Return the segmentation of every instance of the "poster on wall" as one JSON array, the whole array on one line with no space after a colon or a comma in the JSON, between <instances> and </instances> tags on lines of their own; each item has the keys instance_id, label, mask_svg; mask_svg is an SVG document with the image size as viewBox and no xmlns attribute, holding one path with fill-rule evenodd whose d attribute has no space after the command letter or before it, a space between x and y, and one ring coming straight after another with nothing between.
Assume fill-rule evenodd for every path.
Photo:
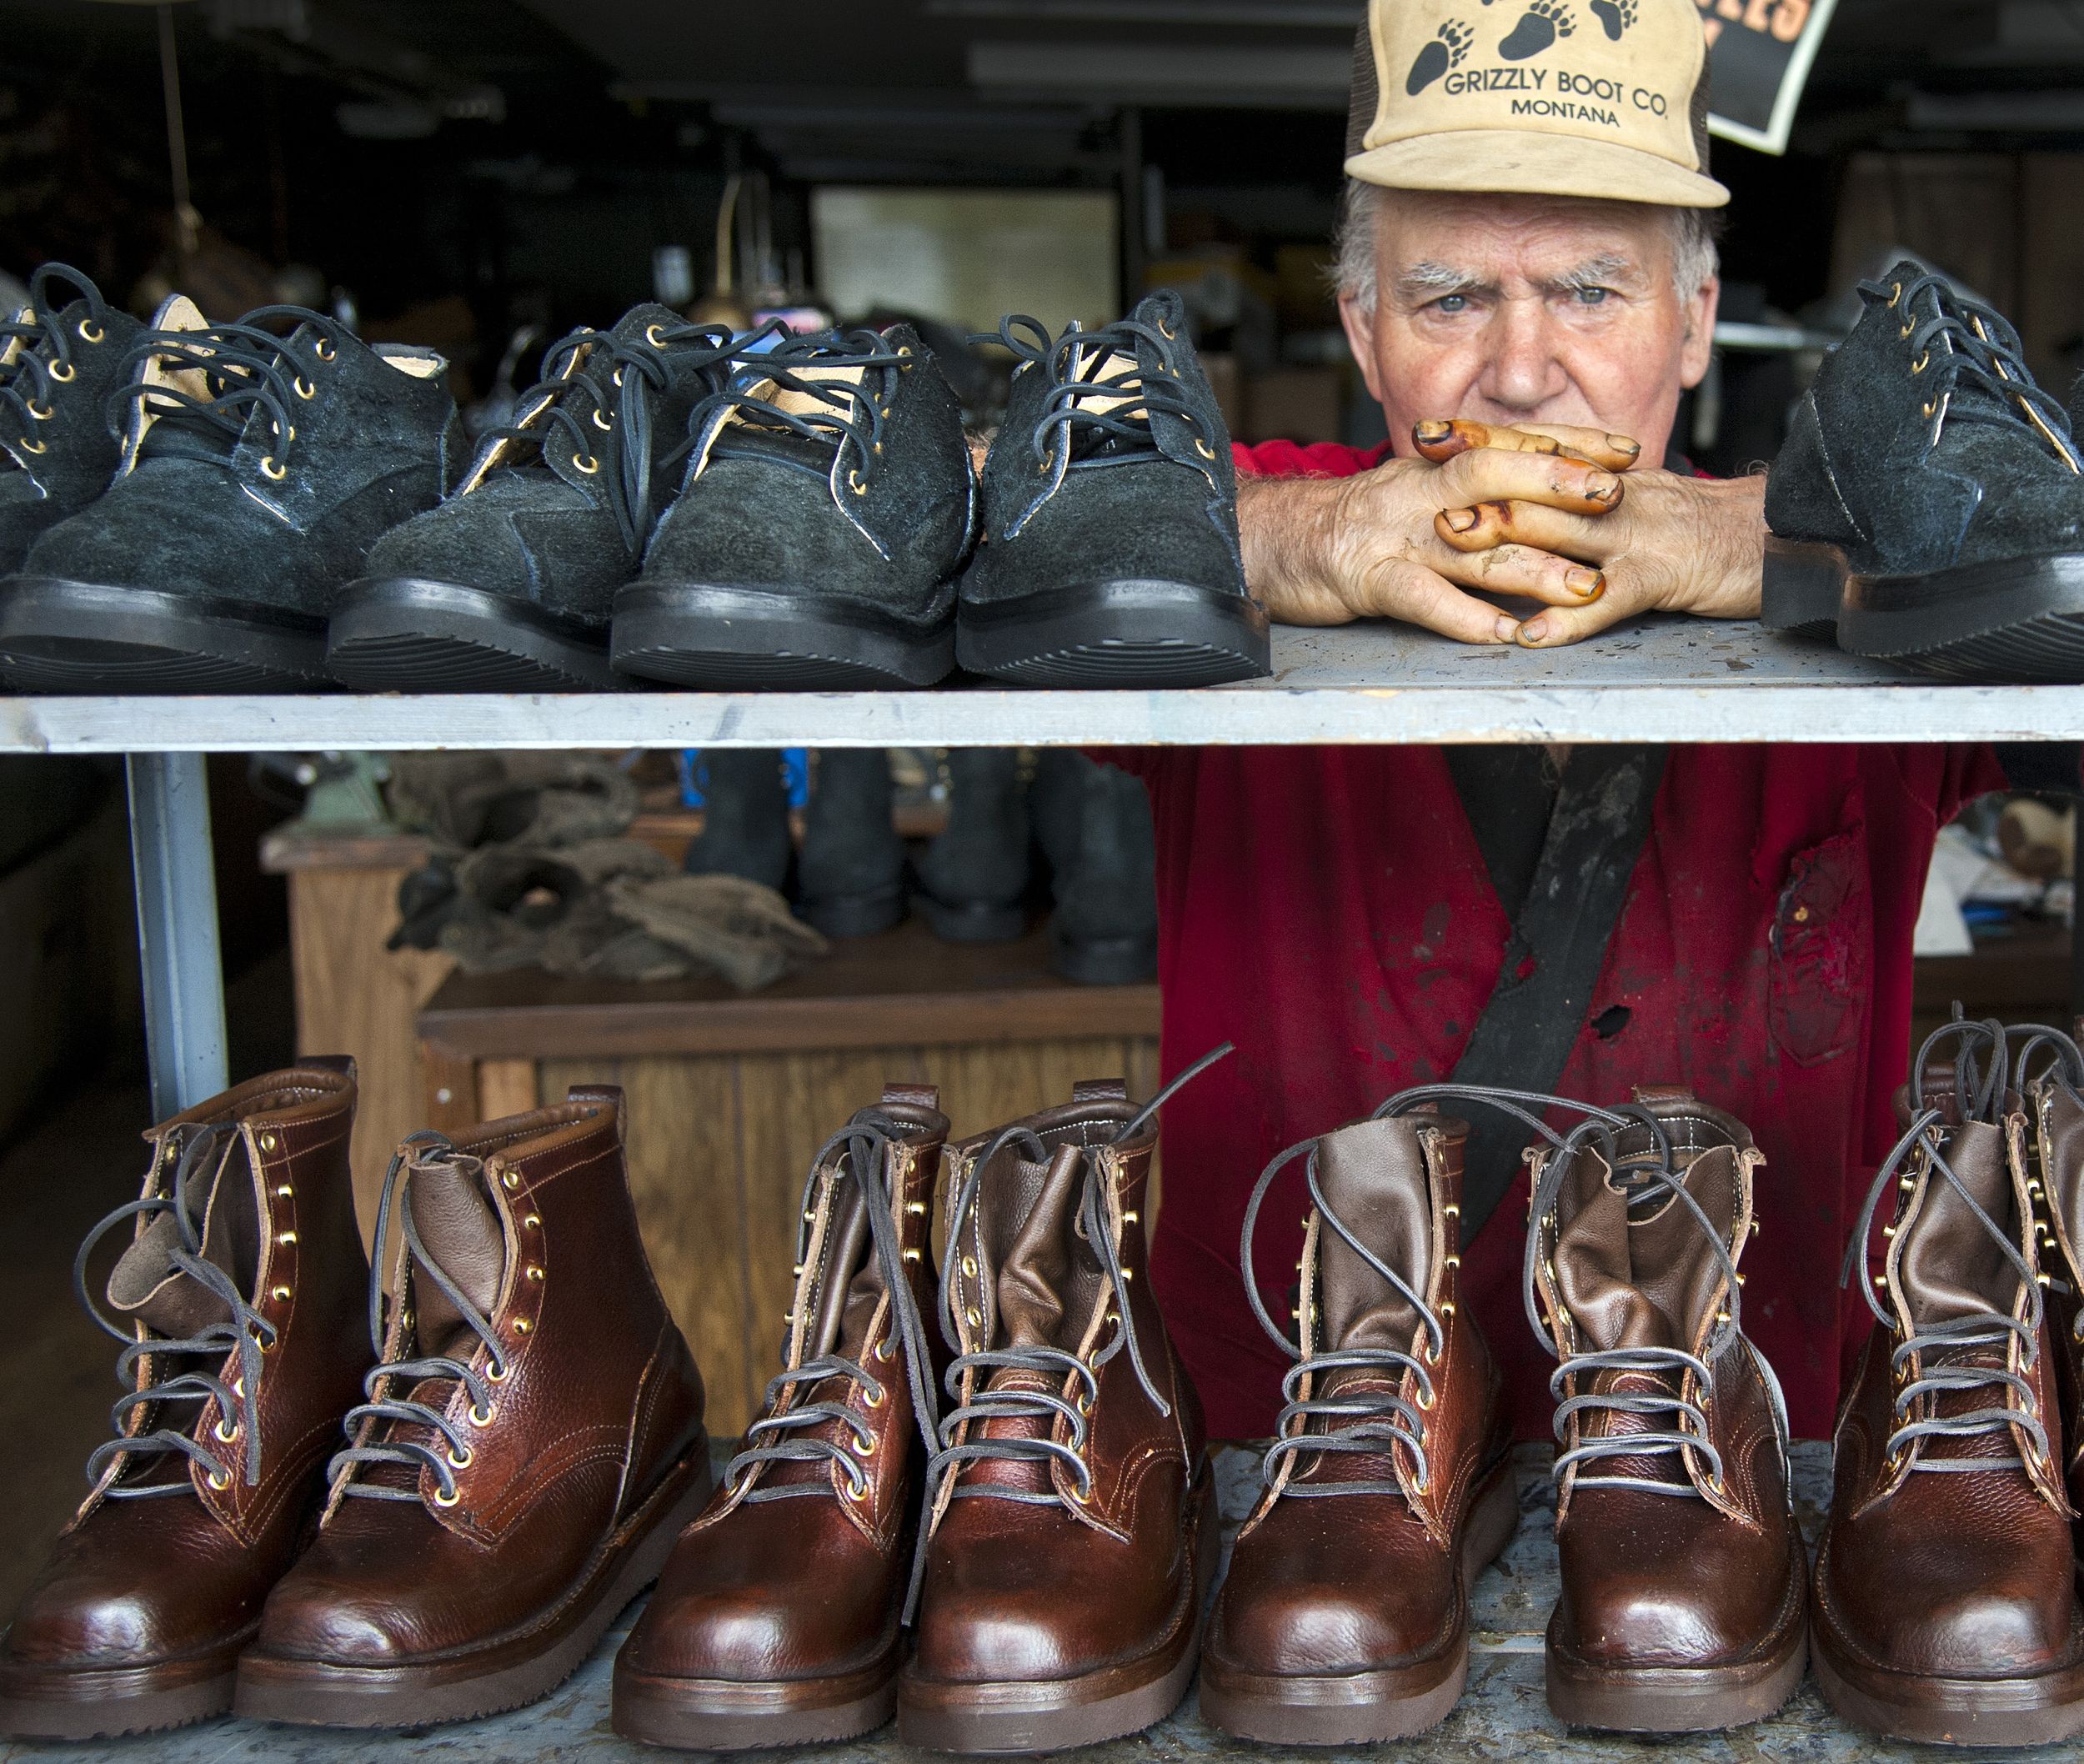
<instances>
[{"instance_id":1,"label":"poster on wall","mask_svg":"<svg viewBox=\"0 0 2084 1764\"><path fill-rule=\"evenodd\" d=\"M1712 133L1775 155L1784 153L1797 105L1836 0L1698 0L1708 43L1711 107L1708 126Z\"/></svg>"}]
</instances>

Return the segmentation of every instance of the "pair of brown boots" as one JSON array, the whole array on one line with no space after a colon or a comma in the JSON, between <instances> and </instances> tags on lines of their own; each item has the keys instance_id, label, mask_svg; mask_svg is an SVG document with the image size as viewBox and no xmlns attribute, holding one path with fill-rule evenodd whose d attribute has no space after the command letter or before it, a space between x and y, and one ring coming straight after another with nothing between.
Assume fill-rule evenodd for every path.
<instances>
[{"instance_id":1,"label":"pair of brown boots","mask_svg":"<svg viewBox=\"0 0 2084 1764\"><path fill-rule=\"evenodd\" d=\"M103 1220L75 1263L80 1288L95 1240L126 1221L133 1228L105 1289L128 1393L115 1407L116 1435L89 1461L90 1491L0 1642L0 1733L78 1740L168 1727L223 1712L351 1727L418 1725L490 1713L544 1695L579 1664L621 1608L656 1576L678 1533L711 1492L700 1376L649 1275L624 1174L618 1091L575 1089L567 1102L449 1137L423 1132L401 1147L387 1178L376 1235L382 1283L373 1283L357 1226L348 1150L357 1098L352 1061L317 1059L243 1085L154 1128L143 1198Z\"/></svg>"},{"instance_id":2,"label":"pair of brown boots","mask_svg":"<svg viewBox=\"0 0 2084 1764\"><path fill-rule=\"evenodd\" d=\"M1079 1085L1070 1104L951 1145L934 1090L894 1086L827 1143L809 1174L782 1367L709 1509L686 1531L614 1667L612 1724L620 1734L662 1745L717 1750L837 1741L879 1726L894 1711L902 1742L952 1752L1053 1751L1133 1732L1180 1702L1194 1674L1204 1605L1218 1558L1217 1516L1199 1404L1149 1291L1142 1214L1160 1104L1192 1070L1150 1105L1131 1105L1120 1082ZM937 1279L930 1244L936 1192L944 1248Z\"/></svg>"},{"instance_id":3,"label":"pair of brown boots","mask_svg":"<svg viewBox=\"0 0 2084 1764\"><path fill-rule=\"evenodd\" d=\"M1791 1510L1786 1423L1776 1381L1741 1329L1741 1257L1753 1231L1753 1175L1761 1157L1741 1122L1676 1088L1646 1090L1611 1111L1543 1095L1440 1085L1393 1097L1370 1119L1290 1149L1267 1168L1246 1215L1243 1254L1248 1296L1263 1326L1295 1359L1259 1504L1238 1538L1203 1651L1200 1710L1219 1728L1272 1743L1359 1743L1407 1736L1442 1720L1460 1696L1468 1666L1470 1582L1511 1538L1519 1516L1497 1373L1480 1330L1460 1306L1462 1160L1470 1130L1440 1107L1502 1106L1536 1135L1525 1284L1530 1322L1555 1355L1556 1521L1561 1589L1545 1637L1547 1701L1566 1723L1609 1729L1676 1732L1733 1726L1769 1715L1793 1692L1805 1669L1806 1553ZM1305 1158L1309 1198L1292 1341L1269 1315L1250 1269L1257 1215L1277 1177ZM1551 1106L1582 1115L1567 1135L1543 1125Z\"/></svg>"}]
</instances>

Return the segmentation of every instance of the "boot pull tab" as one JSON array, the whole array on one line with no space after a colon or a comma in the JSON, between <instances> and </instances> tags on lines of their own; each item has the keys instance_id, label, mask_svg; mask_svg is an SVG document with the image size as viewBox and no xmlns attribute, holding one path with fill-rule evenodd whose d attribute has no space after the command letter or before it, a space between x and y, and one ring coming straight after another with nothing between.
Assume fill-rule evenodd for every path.
<instances>
[{"instance_id":1,"label":"boot pull tab","mask_svg":"<svg viewBox=\"0 0 2084 1764\"><path fill-rule=\"evenodd\" d=\"M1631 1092L1634 1100L1641 1105L1691 1103L1698 1100L1691 1087L1683 1084L1652 1084L1633 1085Z\"/></svg>"},{"instance_id":2,"label":"boot pull tab","mask_svg":"<svg viewBox=\"0 0 2084 1764\"><path fill-rule=\"evenodd\" d=\"M358 1069L356 1059L352 1055L306 1055L295 1062L298 1066L327 1071L343 1076L351 1084L358 1082Z\"/></svg>"},{"instance_id":3,"label":"boot pull tab","mask_svg":"<svg viewBox=\"0 0 2084 1764\"><path fill-rule=\"evenodd\" d=\"M625 1141L624 1091L620 1085L604 1084L584 1084L568 1086L567 1101L607 1107L614 1119L619 1146Z\"/></svg>"},{"instance_id":4,"label":"boot pull tab","mask_svg":"<svg viewBox=\"0 0 2084 1764\"><path fill-rule=\"evenodd\" d=\"M1120 1078L1095 1080L1085 1080L1075 1082L1072 1090L1072 1102L1080 1105L1128 1100L1126 1081Z\"/></svg>"},{"instance_id":5,"label":"boot pull tab","mask_svg":"<svg viewBox=\"0 0 2084 1764\"><path fill-rule=\"evenodd\" d=\"M935 1112L939 1112L939 1092L938 1085L887 1080L883 1090L881 1100L884 1104L909 1106Z\"/></svg>"}]
</instances>

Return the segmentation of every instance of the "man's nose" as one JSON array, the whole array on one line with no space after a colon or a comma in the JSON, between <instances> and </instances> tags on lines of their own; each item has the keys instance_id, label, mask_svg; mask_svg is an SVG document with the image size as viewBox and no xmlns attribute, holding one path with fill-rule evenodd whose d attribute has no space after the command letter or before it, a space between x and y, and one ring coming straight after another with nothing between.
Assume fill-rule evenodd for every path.
<instances>
[{"instance_id":1,"label":"man's nose","mask_svg":"<svg viewBox=\"0 0 2084 1764\"><path fill-rule=\"evenodd\" d=\"M1560 361L1545 302L1537 298L1501 300L1489 328L1487 357L1478 388L1492 403L1515 410L1533 411L1565 392L1569 378Z\"/></svg>"}]
</instances>

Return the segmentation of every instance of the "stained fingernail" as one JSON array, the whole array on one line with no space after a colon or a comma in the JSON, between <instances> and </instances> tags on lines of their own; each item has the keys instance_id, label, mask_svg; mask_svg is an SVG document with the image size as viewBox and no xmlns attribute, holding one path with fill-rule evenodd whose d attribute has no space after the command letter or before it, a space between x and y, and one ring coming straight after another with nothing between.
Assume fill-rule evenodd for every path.
<instances>
[{"instance_id":1,"label":"stained fingernail","mask_svg":"<svg viewBox=\"0 0 2084 1764\"><path fill-rule=\"evenodd\" d=\"M1449 438L1452 433L1452 424L1446 420L1426 420L1415 423L1413 433L1415 440L1423 443L1440 441Z\"/></svg>"},{"instance_id":2,"label":"stained fingernail","mask_svg":"<svg viewBox=\"0 0 2084 1764\"><path fill-rule=\"evenodd\" d=\"M1638 454L1641 449L1640 443L1626 436L1610 434L1606 438L1609 447L1614 450L1631 456Z\"/></svg>"},{"instance_id":3,"label":"stained fingernail","mask_svg":"<svg viewBox=\"0 0 2084 1764\"><path fill-rule=\"evenodd\" d=\"M1500 643L1510 643L1515 641L1520 629L1516 622L1508 615L1500 614L1495 620L1495 634Z\"/></svg>"},{"instance_id":4,"label":"stained fingernail","mask_svg":"<svg viewBox=\"0 0 2084 1764\"><path fill-rule=\"evenodd\" d=\"M1474 509L1461 508L1444 511L1444 518L1450 529L1458 533L1467 532L1477 524L1478 517Z\"/></svg>"},{"instance_id":5,"label":"stained fingernail","mask_svg":"<svg viewBox=\"0 0 2084 1764\"><path fill-rule=\"evenodd\" d=\"M1524 646L1535 646L1545 640L1550 633L1545 617L1536 615L1517 627L1515 634L1516 640Z\"/></svg>"},{"instance_id":6,"label":"stained fingernail","mask_svg":"<svg viewBox=\"0 0 2084 1764\"><path fill-rule=\"evenodd\" d=\"M1596 598L1603 588L1603 574L1596 570L1582 568L1576 568L1566 571L1564 579L1566 586L1573 592L1588 599Z\"/></svg>"},{"instance_id":7,"label":"stained fingernail","mask_svg":"<svg viewBox=\"0 0 2084 1764\"><path fill-rule=\"evenodd\" d=\"M1603 501L1610 499L1620 491L1620 483L1617 478L1606 472L1596 472L1588 475L1586 483L1586 494L1592 499Z\"/></svg>"}]
</instances>

